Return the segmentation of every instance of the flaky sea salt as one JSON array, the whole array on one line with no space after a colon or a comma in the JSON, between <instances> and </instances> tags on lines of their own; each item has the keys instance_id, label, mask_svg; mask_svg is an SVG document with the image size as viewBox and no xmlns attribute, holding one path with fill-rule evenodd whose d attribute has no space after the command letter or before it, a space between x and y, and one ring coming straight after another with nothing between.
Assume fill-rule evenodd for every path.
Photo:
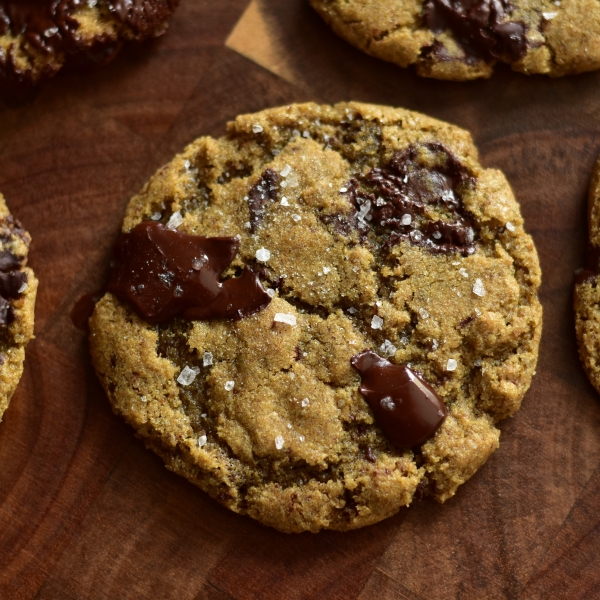
<instances>
[{"instance_id":1,"label":"flaky sea salt","mask_svg":"<svg viewBox=\"0 0 600 600\"><path fill-rule=\"evenodd\" d=\"M263 132L263 127L259 124L254 124L253 123L252 128L253 133L259 133Z\"/></svg>"},{"instance_id":2,"label":"flaky sea salt","mask_svg":"<svg viewBox=\"0 0 600 600\"><path fill-rule=\"evenodd\" d=\"M391 397L387 396L388 397L385 397L380 400L380 404L385 410L392 411L395 409L395 404Z\"/></svg>"},{"instance_id":3,"label":"flaky sea salt","mask_svg":"<svg viewBox=\"0 0 600 600\"><path fill-rule=\"evenodd\" d=\"M284 206L289 206L289 203L287 197L283 196L281 200L281 205Z\"/></svg>"},{"instance_id":4,"label":"flaky sea salt","mask_svg":"<svg viewBox=\"0 0 600 600\"><path fill-rule=\"evenodd\" d=\"M203 366L205 367L213 365L213 355L211 352L205 351L203 355Z\"/></svg>"},{"instance_id":5,"label":"flaky sea salt","mask_svg":"<svg viewBox=\"0 0 600 600\"><path fill-rule=\"evenodd\" d=\"M486 292L486 291L482 282L481 279L477 278L473 287L473 293L478 296L481 297L485 296Z\"/></svg>"},{"instance_id":6,"label":"flaky sea salt","mask_svg":"<svg viewBox=\"0 0 600 600\"><path fill-rule=\"evenodd\" d=\"M358 312L356 308L354 307L349 307L347 310L348 313L354 315L352 314L356 314Z\"/></svg>"},{"instance_id":7,"label":"flaky sea salt","mask_svg":"<svg viewBox=\"0 0 600 600\"><path fill-rule=\"evenodd\" d=\"M17 291L18 294L21 294L28 290L29 287L27 282L23 282Z\"/></svg>"},{"instance_id":8,"label":"flaky sea salt","mask_svg":"<svg viewBox=\"0 0 600 600\"><path fill-rule=\"evenodd\" d=\"M265 248L261 248L256 251L256 252L255 256L258 261L262 262L266 262L271 258L271 254L269 250Z\"/></svg>"},{"instance_id":9,"label":"flaky sea salt","mask_svg":"<svg viewBox=\"0 0 600 600\"><path fill-rule=\"evenodd\" d=\"M468 278L468 273L464 267L462 268L460 268L459 270L460 276L461 274L464 278Z\"/></svg>"},{"instance_id":10,"label":"flaky sea salt","mask_svg":"<svg viewBox=\"0 0 600 600\"><path fill-rule=\"evenodd\" d=\"M553 19L559 14L556 12L542 12L542 17L543 15L544 19L548 21Z\"/></svg>"},{"instance_id":11,"label":"flaky sea salt","mask_svg":"<svg viewBox=\"0 0 600 600\"><path fill-rule=\"evenodd\" d=\"M478 318L479 317L483 314L482 313L478 308L475 308L475 312Z\"/></svg>"},{"instance_id":12,"label":"flaky sea salt","mask_svg":"<svg viewBox=\"0 0 600 600\"><path fill-rule=\"evenodd\" d=\"M203 266L208 261L208 257L206 255L202 255L202 256L192 259L192 268L195 270L200 270Z\"/></svg>"},{"instance_id":13,"label":"flaky sea salt","mask_svg":"<svg viewBox=\"0 0 600 600\"><path fill-rule=\"evenodd\" d=\"M298 439L299 439L299 442L304 442L305 440L305 436L301 435L300 435Z\"/></svg>"},{"instance_id":14,"label":"flaky sea salt","mask_svg":"<svg viewBox=\"0 0 600 600\"><path fill-rule=\"evenodd\" d=\"M397 349L387 338L380 347L381 352L386 355L391 356L392 356L396 353Z\"/></svg>"},{"instance_id":15,"label":"flaky sea salt","mask_svg":"<svg viewBox=\"0 0 600 600\"><path fill-rule=\"evenodd\" d=\"M427 310L423 308L419 308L418 311L421 318L426 319L429 317L429 314Z\"/></svg>"},{"instance_id":16,"label":"flaky sea salt","mask_svg":"<svg viewBox=\"0 0 600 600\"><path fill-rule=\"evenodd\" d=\"M275 446L277 450L281 450L282 449L284 445L284 441L283 437L279 435L275 439Z\"/></svg>"},{"instance_id":17,"label":"flaky sea salt","mask_svg":"<svg viewBox=\"0 0 600 600\"><path fill-rule=\"evenodd\" d=\"M301 406L305 408L305 407L309 406L310 402L308 398L304 398L301 402Z\"/></svg>"},{"instance_id":18,"label":"flaky sea salt","mask_svg":"<svg viewBox=\"0 0 600 600\"><path fill-rule=\"evenodd\" d=\"M198 437L197 443L198 447L202 448L207 442L207 437L206 435L202 435Z\"/></svg>"},{"instance_id":19,"label":"flaky sea salt","mask_svg":"<svg viewBox=\"0 0 600 600\"><path fill-rule=\"evenodd\" d=\"M169 229L172 230L176 230L181 224L183 222L183 218L180 211L175 211L171 216L166 226L168 230Z\"/></svg>"},{"instance_id":20,"label":"flaky sea salt","mask_svg":"<svg viewBox=\"0 0 600 600\"><path fill-rule=\"evenodd\" d=\"M477 359L474 361L474 365L477 367L481 367L482 363L482 361L481 359Z\"/></svg>"},{"instance_id":21,"label":"flaky sea salt","mask_svg":"<svg viewBox=\"0 0 600 600\"><path fill-rule=\"evenodd\" d=\"M325 274L325 275L331 272L331 268L329 267L324 267L323 270L323 274Z\"/></svg>"},{"instance_id":22,"label":"flaky sea salt","mask_svg":"<svg viewBox=\"0 0 600 600\"><path fill-rule=\"evenodd\" d=\"M184 386L189 386L194 381L200 370L196 367L189 368L189 366L185 366L182 370L177 379L178 383Z\"/></svg>"},{"instance_id":23,"label":"flaky sea salt","mask_svg":"<svg viewBox=\"0 0 600 600\"><path fill-rule=\"evenodd\" d=\"M434 338L433 340L432 338L432 350L435 351L437 350L439 346L439 342Z\"/></svg>"},{"instance_id":24,"label":"flaky sea salt","mask_svg":"<svg viewBox=\"0 0 600 600\"><path fill-rule=\"evenodd\" d=\"M226 391L232 391L235 386L235 382L230 380L225 383L224 387Z\"/></svg>"},{"instance_id":25,"label":"flaky sea salt","mask_svg":"<svg viewBox=\"0 0 600 600\"><path fill-rule=\"evenodd\" d=\"M507 222L505 226L508 231L513 232L515 231L515 227L511 222Z\"/></svg>"},{"instance_id":26,"label":"flaky sea salt","mask_svg":"<svg viewBox=\"0 0 600 600\"><path fill-rule=\"evenodd\" d=\"M282 170L281 169L280 175L285 178L286 177L289 175L292 170L292 167L288 164L286 164Z\"/></svg>"},{"instance_id":27,"label":"flaky sea salt","mask_svg":"<svg viewBox=\"0 0 600 600\"><path fill-rule=\"evenodd\" d=\"M372 316L371 327L373 329L381 329L383 325L383 321L384 322L382 318L376 315Z\"/></svg>"},{"instance_id":28,"label":"flaky sea salt","mask_svg":"<svg viewBox=\"0 0 600 600\"><path fill-rule=\"evenodd\" d=\"M296 214L292 214L291 216L292 218L295 222L299 222L301 220L301 216Z\"/></svg>"},{"instance_id":29,"label":"flaky sea salt","mask_svg":"<svg viewBox=\"0 0 600 600\"><path fill-rule=\"evenodd\" d=\"M446 367L446 371L455 371L457 367L457 361L454 359L448 359Z\"/></svg>"},{"instance_id":30,"label":"flaky sea salt","mask_svg":"<svg viewBox=\"0 0 600 600\"><path fill-rule=\"evenodd\" d=\"M291 326L296 326L296 319L295 315L287 313L275 313L274 320L275 322L279 322L287 324Z\"/></svg>"},{"instance_id":31,"label":"flaky sea salt","mask_svg":"<svg viewBox=\"0 0 600 600\"><path fill-rule=\"evenodd\" d=\"M342 193L346 193L348 191L346 187L341 187L343 188L340 188L339 192Z\"/></svg>"},{"instance_id":32,"label":"flaky sea salt","mask_svg":"<svg viewBox=\"0 0 600 600\"><path fill-rule=\"evenodd\" d=\"M275 290L270 288L266 290L267 295L271 298L274 298L276 294Z\"/></svg>"},{"instance_id":33,"label":"flaky sea salt","mask_svg":"<svg viewBox=\"0 0 600 600\"><path fill-rule=\"evenodd\" d=\"M412 216L409 214L404 214L401 219L401 224L405 226L407 226L411 224L412 220Z\"/></svg>"},{"instance_id":34,"label":"flaky sea salt","mask_svg":"<svg viewBox=\"0 0 600 600\"><path fill-rule=\"evenodd\" d=\"M151 220L156 221L160 220L162 216L162 213L158 212L156 212L151 215Z\"/></svg>"}]
</instances>

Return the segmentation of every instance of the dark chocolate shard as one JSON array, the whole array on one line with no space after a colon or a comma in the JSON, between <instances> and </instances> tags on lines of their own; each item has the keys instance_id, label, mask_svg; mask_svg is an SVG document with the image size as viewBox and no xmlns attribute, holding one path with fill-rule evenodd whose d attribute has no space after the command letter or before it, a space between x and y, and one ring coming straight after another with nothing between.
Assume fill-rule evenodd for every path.
<instances>
[{"instance_id":1,"label":"dark chocolate shard","mask_svg":"<svg viewBox=\"0 0 600 600\"><path fill-rule=\"evenodd\" d=\"M510 20L510 7L506 0L425 0L423 16L425 25L437 34L449 29L465 52L467 60L480 59L489 62L498 59L515 62L524 56L528 47L526 35L527 28L524 23Z\"/></svg>"},{"instance_id":2,"label":"dark chocolate shard","mask_svg":"<svg viewBox=\"0 0 600 600\"><path fill-rule=\"evenodd\" d=\"M143 319L153 324L161 323L180 315L188 319L237 319L251 315L265 308L271 301L254 270L246 269L240 278L220 281L221 275L234 259L238 251L239 241L231 237L220 237L208 238L174 231L157 222L146 221L139 224L130 232L121 235L115 246L115 266L108 287L108 291L129 302Z\"/></svg>"},{"instance_id":3,"label":"dark chocolate shard","mask_svg":"<svg viewBox=\"0 0 600 600\"><path fill-rule=\"evenodd\" d=\"M0 272L0 294L5 298L18 298L24 290L24 286L27 282L28 278L26 272L12 271L11 272L5 273Z\"/></svg>"},{"instance_id":4,"label":"dark chocolate shard","mask_svg":"<svg viewBox=\"0 0 600 600\"><path fill-rule=\"evenodd\" d=\"M258 182L252 187L248 195L248 204L250 212L250 228L253 234L262 222L267 202L274 202L277 198L278 184L279 178L277 173L272 169L267 169L262 175Z\"/></svg>"},{"instance_id":5,"label":"dark chocolate shard","mask_svg":"<svg viewBox=\"0 0 600 600\"><path fill-rule=\"evenodd\" d=\"M21 268L22 261L11 252L7 250L3 250L5 251L0 252L0 271L5 272Z\"/></svg>"},{"instance_id":6,"label":"dark chocolate shard","mask_svg":"<svg viewBox=\"0 0 600 600\"><path fill-rule=\"evenodd\" d=\"M400 449L411 448L423 444L435 434L447 416L447 411L444 403L432 387L407 366L394 364L378 355L373 350L366 350L350 358L351 365L361 373L362 381L359 391L366 399L374 414L376 421L393 445Z\"/></svg>"}]
</instances>

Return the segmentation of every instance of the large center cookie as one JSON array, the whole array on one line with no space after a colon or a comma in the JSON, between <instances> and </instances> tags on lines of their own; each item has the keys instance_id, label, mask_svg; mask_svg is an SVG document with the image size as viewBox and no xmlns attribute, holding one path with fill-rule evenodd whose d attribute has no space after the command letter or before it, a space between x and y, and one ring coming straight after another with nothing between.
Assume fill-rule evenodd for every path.
<instances>
[{"instance_id":1,"label":"large center cookie","mask_svg":"<svg viewBox=\"0 0 600 600\"><path fill-rule=\"evenodd\" d=\"M515 70L528 74L566 75L600 68L600 5L592 0L309 0L313 6L338 34L365 52L404 67L415 65L420 75L439 79L464 80L490 76L496 63L507 63Z\"/></svg>"},{"instance_id":2,"label":"large center cookie","mask_svg":"<svg viewBox=\"0 0 600 600\"><path fill-rule=\"evenodd\" d=\"M377 522L427 494L443 502L484 463L498 445L499 431L494 424L518 409L535 370L541 327L541 308L537 298L540 271L536 252L508 183L500 171L481 169L470 136L459 128L404 110L353 103L332 106L294 105L236 118L223 139L200 138L162 168L129 204L109 289L90 318L92 360L113 406L168 465L228 507L288 533L325 528L346 530Z\"/></svg>"}]
</instances>

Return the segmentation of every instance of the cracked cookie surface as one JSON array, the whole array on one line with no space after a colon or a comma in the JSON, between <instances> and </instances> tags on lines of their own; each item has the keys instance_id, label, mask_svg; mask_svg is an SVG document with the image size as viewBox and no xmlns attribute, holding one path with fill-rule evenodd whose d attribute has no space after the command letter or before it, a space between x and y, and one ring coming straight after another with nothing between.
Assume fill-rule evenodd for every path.
<instances>
[{"instance_id":1,"label":"cracked cookie surface","mask_svg":"<svg viewBox=\"0 0 600 600\"><path fill-rule=\"evenodd\" d=\"M147 219L192 235L238 237L239 252L223 276L238 276L246 266L258 271L272 301L257 313L239 320L185 320L179 317L151 326L128 305L109 292L99 301L89 322L92 361L116 413L122 415L166 464L231 509L286 532L352 529L380 521L427 494L442 502L453 496L459 485L471 477L498 446L498 421L516 412L534 373L541 330L540 271L534 244L524 230L519 207L502 172L482 168L468 132L410 111L355 103L332 106L294 105L237 117L223 139L199 138L158 172L128 206L122 230L127 233ZM359 389L361 378L350 362L353 356L370 348L394 364L411 366L443 400L448 414L435 435L414 449L396 448L384 434Z\"/></svg>"},{"instance_id":2,"label":"cracked cookie surface","mask_svg":"<svg viewBox=\"0 0 600 600\"><path fill-rule=\"evenodd\" d=\"M559 76L600 69L600 5L593 0L452 0L308 0L338 35L369 54L405 67L415 65L418 75L440 79L467 80L490 76L497 63L508 63L512 69L525 74L543 74Z\"/></svg>"},{"instance_id":3,"label":"cracked cookie surface","mask_svg":"<svg viewBox=\"0 0 600 600\"><path fill-rule=\"evenodd\" d=\"M38 83L54 75L65 65L90 66L106 64L117 54L123 44L128 41L141 41L161 35L166 29L168 20L180 0L0 0L0 91L8 92Z\"/></svg>"},{"instance_id":4,"label":"cracked cookie surface","mask_svg":"<svg viewBox=\"0 0 600 600\"><path fill-rule=\"evenodd\" d=\"M31 238L18 221L11 216L2 195L0 193L0 421L5 412L22 376L26 345L33 338L34 322L34 308L38 282L31 268L27 266L28 253Z\"/></svg>"}]
</instances>

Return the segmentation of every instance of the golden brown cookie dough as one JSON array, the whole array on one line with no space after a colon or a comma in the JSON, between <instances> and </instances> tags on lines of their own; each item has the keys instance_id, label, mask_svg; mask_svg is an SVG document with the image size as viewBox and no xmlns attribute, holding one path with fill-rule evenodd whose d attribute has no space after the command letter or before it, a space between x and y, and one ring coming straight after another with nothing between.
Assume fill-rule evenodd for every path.
<instances>
[{"instance_id":1,"label":"golden brown cookie dough","mask_svg":"<svg viewBox=\"0 0 600 600\"><path fill-rule=\"evenodd\" d=\"M0 91L9 92L14 89L35 84L52 76L67 64L79 67L105 64L110 61L126 41L140 41L161 35L167 29L167 22L180 0L146 0L134 2L123 0L0 0Z\"/></svg>"},{"instance_id":2,"label":"golden brown cookie dough","mask_svg":"<svg viewBox=\"0 0 600 600\"><path fill-rule=\"evenodd\" d=\"M34 322L34 308L38 282L31 268L26 266L31 237L11 215L0 193L0 421L22 376L26 345L33 338Z\"/></svg>"},{"instance_id":3,"label":"golden brown cookie dough","mask_svg":"<svg viewBox=\"0 0 600 600\"><path fill-rule=\"evenodd\" d=\"M482 168L468 132L410 111L350 102L335 106L293 105L236 118L224 138L201 137L157 172L127 208L123 229L126 233L145 220L155 220L185 233L209 236L240 236L239 254L224 275L238 275L247 264L259 269L273 299L264 310L241 320L188 321L180 318L150 326L128 305L107 292L90 318L92 361L116 413L122 415L171 470L181 474L229 508L285 532L352 529L380 521L427 494L444 503L498 448L498 421L516 412L529 385L537 362L542 312L537 296L541 273L532 239L525 233L518 205L502 172ZM370 347L397 365L410 365L444 400L449 415L435 435L419 448L397 449L382 432L358 388L362 378L349 362L354 355ZM393 193L401 203L405 193L417 199L395 225L387 223Z\"/></svg>"},{"instance_id":4,"label":"golden brown cookie dough","mask_svg":"<svg viewBox=\"0 0 600 600\"><path fill-rule=\"evenodd\" d=\"M543 74L559 76L600 69L600 4L590 0L483 0L476 2L460 0L309 0L312 5L338 35L369 54L405 67L415 65L418 75L451 80L467 80L490 76L496 63L507 63L515 70L525 74Z\"/></svg>"},{"instance_id":5,"label":"golden brown cookie dough","mask_svg":"<svg viewBox=\"0 0 600 600\"><path fill-rule=\"evenodd\" d=\"M598 285L599 280L600 252L600 159L594 171L589 191L588 204L588 222L589 242L586 268L581 270L577 273L574 297L575 313L575 321L580 357L590 381L596 389L600 391L600 291Z\"/></svg>"}]
</instances>

